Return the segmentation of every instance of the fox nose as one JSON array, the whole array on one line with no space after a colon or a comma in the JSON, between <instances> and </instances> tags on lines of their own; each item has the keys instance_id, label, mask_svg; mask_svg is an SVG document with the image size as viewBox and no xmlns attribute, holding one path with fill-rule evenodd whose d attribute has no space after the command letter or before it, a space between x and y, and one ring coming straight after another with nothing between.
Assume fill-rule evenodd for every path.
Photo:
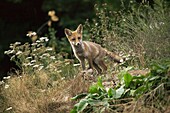
<instances>
[{"instance_id":1,"label":"fox nose","mask_svg":"<svg viewBox=\"0 0 170 113\"><path fill-rule=\"evenodd\" d=\"M77 46L80 45L80 42L77 42L76 44Z\"/></svg>"},{"instance_id":2,"label":"fox nose","mask_svg":"<svg viewBox=\"0 0 170 113\"><path fill-rule=\"evenodd\" d=\"M79 41L77 44L78 45L80 45Z\"/></svg>"}]
</instances>

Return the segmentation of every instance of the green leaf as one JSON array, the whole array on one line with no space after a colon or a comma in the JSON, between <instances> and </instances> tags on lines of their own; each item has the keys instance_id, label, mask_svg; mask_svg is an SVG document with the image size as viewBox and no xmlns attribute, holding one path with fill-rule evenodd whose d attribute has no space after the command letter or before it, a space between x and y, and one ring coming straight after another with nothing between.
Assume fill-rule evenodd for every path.
<instances>
[{"instance_id":1,"label":"green leaf","mask_svg":"<svg viewBox=\"0 0 170 113\"><path fill-rule=\"evenodd\" d=\"M75 107L69 112L72 113L79 113L77 111L77 107Z\"/></svg>"},{"instance_id":2,"label":"green leaf","mask_svg":"<svg viewBox=\"0 0 170 113\"><path fill-rule=\"evenodd\" d=\"M128 73L127 72L124 76L124 80L126 88L127 86L128 88L131 82L133 77Z\"/></svg>"},{"instance_id":3,"label":"green leaf","mask_svg":"<svg viewBox=\"0 0 170 113\"><path fill-rule=\"evenodd\" d=\"M121 97L125 90L123 85L118 89L116 90L116 94L114 98L118 99L119 98Z\"/></svg>"},{"instance_id":4,"label":"green leaf","mask_svg":"<svg viewBox=\"0 0 170 113\"><path fill-rule=\"evenodd\" d=\"M100 93L98 96L94 97L94 99L99 100L101 100L107 96L107 92L103 93Z\"/></svg>"},{"instance_id":5,"label":"green leaf","mask_svg":"<svg viewBox=\"0 0 170 113\"><path fill-rule=\"evenodd\" d=\"M103 89L105 87L102 85L102 81L101 77L98 77L98 79L97 84L99 88Z\"/></svg>"},{"instance_id":6,"label":"green leaf","mask_svg":"<svg viewBox=\"0 0 170 113\"><path fill-rule=\"evenodd\" d=\"M124 70L122 71L118 74L118 78L121 82L123 79L123 77L127 72Z\"/></svg>"},{"instance_id":7,"label":"green leaf","mask_svg":"<svg viewBox=\"0 0 170 113\"><path fill-rule=\"evenodd\" d=\"M89 88L89 93L94 94L95 93L99 93L98 87L95 83L93 86L92 84Z\"/></svg>"},{"instance_id":8,"label":"green leaf","mask_svg":"<svg viewBox=\"0 0 170 113\"><path fill-rule=\"evenodd\" d=\"M130 67L130 66L124 69L125 70L120 71L118 75L118 79L121 81L123 77L128 71L133 69L133 67Z\"/></svg>"},{"instance_id":9,"label":"green leaf","mask_svg":"<svg viewBox=\"0 0 170 113\"><path fill-rule=\"evenodd\" d=\"M102 85L102 81L101 77L99 77L97 83L98 84L91 85L89 89L89 93L93 93L91 94L95 93L98 93L99 95L99 93L104 91L104 86Z\"/></svg>"},{"instance_id":10,"label":"green leaf","mask_svg":"<svg viewBox=\"0 0 170 113\"><path fill-rule=\"evenodd\" d=\"M78 112L82 112L88 105L87 99L81 99L83 100L79 100L81 101L74 106L78 108L77 109L76 111Z\"/></svg>"},{"instance_id":11,"label":"green leaf","mask_svg":"<svg viewBox=\"0 0 170 113\"><path fill-rule=\"evenodd\" d=\"M111 88L109 88L108 93L108 97L112 97L116 95L116 90Z\"/></svg>"},{"instance_id":12,"label":"green leaf","mask_svg":"<svg viewBox=\"0 0 170 113\"><path fill-rule=\"evenodd\" d=\"M161 76L155 76L153 77L152 77L148 80L151 81L161 78L159 77Z\"/></svg>"},{"instance_id":13,"label":"green leaf","mask_svg":"<svg viewBox=\"0 0 170 113\"><path fill-rule=\"evenodd\" d=\"M91 98L88 98L88 103L92 106L96 105L99 101L100 100L95 100Z\"/></svg>"},{"instance_id":14,"label":"green leaf","mask_svg":"<svg viewBox=\"0 0 170 113\"><path fill-rule=\"evenodd\" d=\"M135 96L139 96L143 94L146 90L145 86L140 86L142 87L137 88L135 92L133 93Z\"/></svg>"},{"instance_id":15,"label":"green leaf","mask_svg":"<svg viewBox=\"0 0 170 113\"><path fill-rule=\"evenodd\" d=\"M77 95L72 98L71 99L71 100L75 100L80 99L88 95L86 94L88 93L84 93Z\"/></svg>"},{"instance_id":16,"label":"green leaf","mask_svg":"<svg viewBox=\"0 0 170 113\"><path fill-rule=\"evenodd\" d=\"M130 94L131 96L135 96L135 91L137 90L130 90Z\"/></svg>"},{"instance_id":17,"label":"green leaf","mask_svg":"<svg viewBox=\"0 0 170 113\"><path fill-rule=\"evenodd\" d=\"M124 94L128 96L129 96L129 94L131 90L130 88L126 89L125 88Z\"/></svg>"},{"instance_id":18,"label":"green leaf","mask_svg":"<svg viewBox=\"0 0 170 113\"><path fill-rule=\"evenodd\" d=\"M102 100L100 100L88 99L88 101L89 105L94 106L109 106L108 100L106 98Z\"/></svg>"},{"instance_id":19,"label":"green leaf","mask_svg":"<svg viewBox=\"0 0 170 113\"><path fill-rule=\"evenodd\" d=\"M108 93L108 97L112 97L113 95L113 89L111 88L109 88Z\"/></svg>"},{"instance_id":20,"label":"green leaf","mask_svg":"<svg viewBox=\"0 0 170 113\"><path fill-rule=\"evenodd\" d=\"M139 76L133 76L133 80L140 79L141 80L145 78L147 76L141 75L137 75Z\"/></svg>"}]
</instances>

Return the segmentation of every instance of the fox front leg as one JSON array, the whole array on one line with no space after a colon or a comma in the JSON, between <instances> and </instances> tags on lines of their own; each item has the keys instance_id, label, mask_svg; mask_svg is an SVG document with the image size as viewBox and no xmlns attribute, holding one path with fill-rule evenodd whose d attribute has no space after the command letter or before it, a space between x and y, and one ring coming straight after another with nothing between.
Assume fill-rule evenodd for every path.
<instances>
[{"instance_id":1,"label":"fox front leg","mask_svg":"<svg viewBox=\"0 0 170 113\"><path fill-rule=\"evenodd\" d=\"M91 57L87 59L89 64L88 71L89 73L94 74L94 69L95 69L93 61Z\"/></svg>"},{"instance_id":2,"label":"fox front leg","mask_svg":"<svg viewBox=\"0 0 170 113\"><path fill-rule=\"evenodd\" d=\"M93 62L91 58L86 59L88 60L89 67L88 68L88 69L92 69L93 71L94 67Z\"/></svg>"},{"instance_id":3,"label":"fox front leg","mask_svg":"<svg viewBox=\"0 0 170 113\"><path fill-rule=\"evenodd\" d=\"M80 63L82 67L83 71L85 71L85 59L83 58L79 58Z\"/></svg>"},{"instance_id":4,"label":"fox front leg","mask_svg":"<svg viewBox=\"0 0 170 113\"><path fill-rule=\"evenodd\" d=\"M85 64L85 60L86 59L83 58L79 59L79 60L83 70L82 72L83 76L84 79L84 75L86 72Z\"/></svg>"}]
</instances>

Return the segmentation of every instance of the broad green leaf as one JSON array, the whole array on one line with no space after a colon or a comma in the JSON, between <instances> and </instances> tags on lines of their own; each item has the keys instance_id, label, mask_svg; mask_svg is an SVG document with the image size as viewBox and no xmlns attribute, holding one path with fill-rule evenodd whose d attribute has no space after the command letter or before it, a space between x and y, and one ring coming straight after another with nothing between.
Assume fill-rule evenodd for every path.
<instances>
[{"instance_id":1,"label":"broad green leaf","mask_svg":"<svg viewBox=\"0 0 170 113\"><path fill-rule=\"evenodd\" d=\"M134 93L135 96L139 96L145 92L145 86L140 86L142 87L137 88L135 92Z\"/></svg>"},{"instance_id":2,"label":"broad green leaf","mask_svg":"<svg viewBox=\"0 0 170 113\"><path fill-rule=\"evenodd\" d=\"M102 106L100 105L104 106L107 105L107 101L100 100L88 99L88 103L92 106Z\"/></svg>"},{"instance_id":3,"label":"broad green leaf","mask_svg":"<svg viewBox=\"0 0 170 113\"><path fill-rule=\"evenodd\" d=\"M98 93L99 94L103 92L105 92L104 86L102 85L102 81L101 77L99 77L97 83L98 84L91 85L89 89L89 93L93 93L91 94L95 93Z\"/></svg>"},{"instance_id":4,"label":"broad green leaf","mask_svg":"<svg viewBox=\"0 0 170 113\"><path fill-rule=\"evenodd\" d=\"M94 98L97 100L101 100L106 97L107 97L107 92L103 93L101 93L97 96Z\"/></svg>"},{"instance_id":5,"label":"broad green leaf","mask_svg":"<svg viewBox=\"0 0 170 113\"><path fill-rule=\"evenodd\" d=\"M94 106L109 106L108 100L106 99L100 100L88 99L88 101L89 105Z\"/></svg>"},{"instance_id":6,"label":"broad green leaf","mask_svg":"<svg viewBox=\"0 0 170 113\"><path fill-rule=\"evenodd\" d=\"M92 106L96 105L99 101L100 103L100 100L95 100L91 98L89 98L88 101L88 103Z\"/></svg>"},{"instance_id":7,"label":"broad green leaf","mask_svg":"<svg viewBox=\"0 0 170 113\"><path fill-rule=\"evenodd\" d=\"M86 94L88 93L84 93L77 95L72 98L71 99L71 100L75 100L80 99L88 95Z\"/></svg>"},{"instance_id":8,"label":"broad green leaf","mask_svg":"<svg viewBox=\"0 0 170 113\"><path fill-rule=\"evenodd\" d=\"M98 87L95 83L93 86L92 84L89 88L89 93L94 94L95 93L99 93Z\"/></svg>"},{"instance_id":9,"label":"broad green leaf","mask_svg":"<svg viewBox=\"0 0 170 113\"><path fill-rule=\"evenodd\" d=\"M81 99L80 102L75 105L77 108L77 112L82 112L88 105L87 99Z\"/></svg>"},{"instance_id":10,"label":"broad green leaf","mask_svg":"<svg viewBox=\"0 0 170 113\"><path fill-rule=\"evenodd\" d=\"M128 71L133 69L133 67L128 67L126 68L120 72L119 71L118 78L121 82L122 81L125 74L127 74Z\"/></svg>"},{"instance_id":11,"label":"broad green leaf","mask_svg":"<svg viewBox=\"0 0 170 113\"><path fill-rule=\"evenodd\" d=\"M98 79L97 84L99 88L103 89L105 87L102 85L102 81L101 77L98 77Z\"/></svg>"},{"instance_id":12,"label":"broad green leaf","mask_svg":"<svg viewBox=\"0 0 170 113\"><path fill-rule=\"evenodd\" d=\"M89 93L85 98L89 100L90 99L92 99L97 100L95 99L99 97L99 94L97 93L92 93L94 94Z\"/></svg>"},{"instance_id":13,"label":"broad green leaf","mask_svg":"<svg viewBox=\"0 0 170 113\"><path fill-rule=\"evenodd\" d=\"M113 89L111 88L109 88L108 93L108 97L112 97L113 95Z\"/></svg>"},{"instance_id":14,"label":"broad green leaf","mask_svg":"<svg viewBox=\"0 0 170 113\"><path fill-rule=\"evenodd\" d=\"M139 76L133 76L133 80L140 79L141 80L145 78L147 76L141 75L137 75Z\"/></svg>"},{"instance_id":15,"label":"broad green leaf","mask_svg":"<svg viewBox=\"0 0 170 113\"><path fill-rule=\"evenodd\" d=\"M108 97L114 97L116 94L116 90L111 88L109 88L108 93Z\"/></svg>"},{"instance_id":16,"label":"broad green leaf","mask_svg":"<svg viewBox=\"0 0 170 113\"><path fill-rule=\"evenodd\" d=\"M91 98L98 97L100 95L97 93L92 93L94 94L89 93L86 97L87 98Z\"/></svg>"},{"instance_id":17,"label":"broad green leaf","mask_svg":"<svg viewBox=\"0 0 170 113\"><path fill-rule=\"evenodd\" d=\"M125 90L123 85L118 89L116 90L116 94L114 98L116 98L116 99L121 97Z\"/></svg>"},{"instance_id":18,"label":"broad green leaf","mask_svg":"<svg viewBox=\"0 0 170 113\"><path fill-rule=\"evenodd\" d=\"M79 113L77 111L77 107L75 107L69 112L72 113Z\"/></svg>"},{"instance_id":19,"label":"broad green leaf","mask_svg":"<svg viewBox=\"0 0 170 113\"><path fill-rule=\"evenodd\" d=\"M128 88L131 82L133 77L128 73L127 72L124 76L124 80L126 88L127 86Z\"/></svg>"}]
</instances>

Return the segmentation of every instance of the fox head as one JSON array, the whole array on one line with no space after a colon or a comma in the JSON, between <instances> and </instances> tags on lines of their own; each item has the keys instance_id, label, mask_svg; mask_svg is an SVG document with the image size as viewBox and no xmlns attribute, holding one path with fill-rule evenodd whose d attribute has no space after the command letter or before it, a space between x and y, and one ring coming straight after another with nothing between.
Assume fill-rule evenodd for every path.
<instances>
[{"instance_id":1,"label":"fox head","mask_svg":"<svg viewBox=\"0 0 170 113\"><path fill-rule=\"evenodd\" d=\"M80 46L82 43L82 38L83 26L80 24L75 31L72 31L66 28L65 27L65 32L66 36L68 39L71 45L78 46Z\"/></svg>"}]
</instances>

